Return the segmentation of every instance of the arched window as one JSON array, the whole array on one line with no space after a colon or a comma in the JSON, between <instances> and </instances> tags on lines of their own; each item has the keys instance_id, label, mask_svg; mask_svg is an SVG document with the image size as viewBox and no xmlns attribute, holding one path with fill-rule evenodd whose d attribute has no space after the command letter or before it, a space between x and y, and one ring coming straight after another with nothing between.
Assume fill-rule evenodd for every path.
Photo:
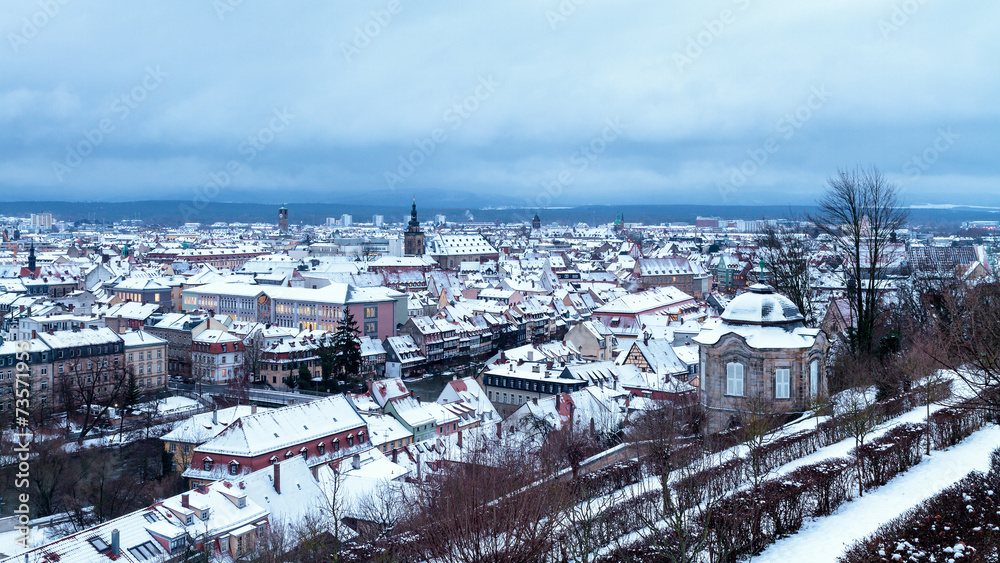
<instances>
[{"instance_id":1,"label":"arched window","mask_svg":"<svg viewBox=\"0 0 1000 563\"><path fill-rule=\"evenodd\" d=\"M229 467L229 471L230 475L237 475L239 470L239 463L234 460L230 462Z\"/></svg>"},{"instance_id":2,"label":"arched window","mask_svg":"<svg viewBox=\"0 0 1000 563\"><path fill-rule=\"evenodd\" d=\"M819 390L819 360L813 360L810 364L810 397L816 397Z\"/></svg>"},{"instance_id":3,"label":"arched window","mask_svg":"<svg viewBox=\"0 0 1000 563\"><path fill-rule=\"evenodd\" d=\"M300 450L300 452L303 458L306 459L308 458L308 451L306 447L302 447Z\"/></svg>"},{"instance_id":4,"label":"arched window","mask_svg":"<svg viewBox=\"0 0 1000 563\"><path fill-rule=\"evenodd\" d=\"M317 445L318 455L323 455L325 452L325 444L321 442Z\"/></svg>"},{"instance_id":5,"label":"arched window","mask_svg":"<svg viewBox=\"0 0 1000 563\"><path fill-rule=\"evenodd\" d=\"M726 365L727 370L726 395L733 396L744 396L744 366L736 362L731 362Z\"/></svg>"},{"instance_id":6,"label":"arched window","mask_svg":"<svg viewBox=\"0 0 1000 563\"><path fill-rule=\"evenodd\" d=\"M365 434L362 430L358 434L358 442L359 444L363 444L365 440Z\"/></svg>"},{"instance_id":7,"label":"arched window","mask_svg":"<svg viewBox=\"0 0 1000 563\"><path fill-rule=\"evenodd\" d=\"M333 451L339 451L340 447L340 445L339 438L334 438L331 443L333 448Z\"/></svg>"},{"instance_id":8,"label":"arched window","mask_svg":"<svg viewBox=\"0 0 1000 563\"><path fill-rule=\"evenodd\" d=\"M205 457L203 461L203 466L205 471L211 471L212 467L212 459L208 457Z\"/></svg>"},{"instance_id":9,"label":"arched window","mask_svg":"<svg viewBox=\"0 0 1000 563\"><path fill-rule=\"evenodd\" d=\"M354 436L353 434L349 434L347 437L347 443L348 447L354 446L353 445L354 440Z\"/></svg>"}]
</instances>

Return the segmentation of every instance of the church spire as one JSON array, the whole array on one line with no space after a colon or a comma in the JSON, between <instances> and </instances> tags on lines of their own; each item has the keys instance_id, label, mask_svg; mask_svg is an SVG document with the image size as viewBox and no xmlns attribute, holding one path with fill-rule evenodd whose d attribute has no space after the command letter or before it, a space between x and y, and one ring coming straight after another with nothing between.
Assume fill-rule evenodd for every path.
<instances>
[{"instance_id":1,"label":"church spire","mask_svg":"<svg viewBox=\"0 0 1000 563\"><path fill-rule=\"evenodd\" d=\"M411 218L409 222L409 226L414 227L419 227L419 222L417 218L417 211L415 201L415 197L414 197L411 210Z\"/></svg>"},{"instance_id":2,"label":"church spire","mask_svg":"<svg viewBox=\"0 0 1000 563\"><path fill-rule=\"evenodd\" d=\"M34 246L32 241L30 246L28 258L28 268L33 274L36 269L36 258Z\"/></svg>"}]
</instances>

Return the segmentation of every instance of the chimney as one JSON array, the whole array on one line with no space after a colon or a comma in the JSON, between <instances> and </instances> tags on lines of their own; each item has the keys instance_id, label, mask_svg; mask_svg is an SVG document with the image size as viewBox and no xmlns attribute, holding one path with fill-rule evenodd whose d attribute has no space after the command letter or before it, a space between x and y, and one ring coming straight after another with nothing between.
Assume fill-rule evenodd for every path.
<instances>
[{"instance_id":1,"label":"chimney","mask_svg":"<svg viewBox=\"0 0 1000 563\"><path fill-rule=\"evenodd\" d=\"M398 463L398 449L393 447L392 452L392 462L394 463Z\"/></svg>"},{"instance_id":2,"label":"chimney","mask_svg":"<svg viewBox=\"0 0 1000 563\"><path fill-rule=\"evenodd\" d=\"M189 503L189 493L185 493L181 495L181 503L182 507L187 508L190 506Z\"/></svg>"},{"instance_id":3,"label":"chimney","mask_svg":"<svg viewBox=\"0 0 1000 563\"><path fill-rule=\"evenodd\" d=\"M251 404L251 414L256 414L257 412L257 405L255 404Z\"/></svg>"},{"instance_id":4,"label":"chimney","mask_svg":"<svg viewBox=\"0 0 1000 563\"><path fill-rule=\"evenodd\" d=\"M630 404L630 399L632 395L631 393L630 393L626 395L625 400L625 407L628 408L629 408Z\"/></svg>"},{"instance_id":5,"label":"chimney","mask_svg":"<svg viewBox=\"0 0 1000 563\"><path fill-rule=\"evenodd\" d=\"M457 445L459 449L463 448L463 431L459 430L457 436Z\"/></svg>"},{"instance_id":6,"label":"chimney","mask_svg":"<svg viewBox=\"0 0 1000 563\"><path fill-rule=\"evenodd\" d=\"M497 438L500 439L502 438L502 428L501 423L497 422L496 427Z\"/></svg>"},{"instance_id":7,"label":"chimney","mask_svg":"<svg viewBox=\"0 0 1000 563\"><path fill-rule=\"evenodd\" d=\"M281 493L280 486L280 462L273 465L273 483L275 491L279 494Z\"/></svg>"},{"instance_id":8,"label":"chimney","mask_svg":"<svg viewBox=\"0 0 1000 563\"><path fill-rule=\"evenodd\" d=\"M112 530L111 535L111 551L113 555L118 556L120 555L120 534L118 528Z\"/></svg>"},{"instance_id":9,"label":"chimney","mask_svg":"<svg viewBox=\"0 0 1000 563\"><path fill-rule=\"evenodd\" d=\"M422 455L419 453L417 453L416 458L417 478L418 482L422 480L423 473L422 466Z\"/></svg>"},{"instance_id":10,"label":"chimney","mask_svg":"<svg viewBox=\"0 0 1000 563\"><path fill-rule=\"evenodd\" d=\"M32 330L31 338L34 339L37 337L37 333L35 329Z\"/></svg>"},{"instance_id":11,"label":"chimney","mask_svg":"<svg viewBox=\"0 0 1000 563\"><path fill-rule=\"evenodd\" d=\"M213 421L213 425L218 425L218 413L217 408L213 408L213 418L212 416Z\"/></svg>"},{"instance_id":12,"label":"chimney","mask_svg":"<svg viewBox=\"0 0 1000 563\"><path fill-rule=\"evenodd\" d=\"M538 398L536 397L532 399L535 406L536 405L538 404Z\"/></svg>"},{"instance_id":13,"label":"chimney","mask_svg":"<svg viewBox=\"0 0 1000 563\"><path fill-rule=\"evenodd\" d=\"M360 469L361 465L360 456L361 455L356 453L352 457L352 468L356 470Z\"/></svg>"},{"instance_id":14,"label":"chimney","mask_svg":"<svg viewBox=\"0 0 1000 563\"><path fill-rule=\"evenodd\" d=\"M555 396L555 410L558 412L560 405L560 395L557 393Z\"/></svg>"}]
</instances>

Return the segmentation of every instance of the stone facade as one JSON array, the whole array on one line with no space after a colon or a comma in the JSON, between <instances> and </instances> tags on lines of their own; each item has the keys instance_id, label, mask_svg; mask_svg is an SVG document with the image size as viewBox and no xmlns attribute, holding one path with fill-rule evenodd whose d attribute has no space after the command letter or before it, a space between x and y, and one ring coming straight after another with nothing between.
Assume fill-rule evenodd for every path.
<instances>
[{"instance_id":1,"label":"stone facade","mask_svg":"<svg viewBox=\"0 0 1000 563\"><path fill-rule=\"evenodd\" d=\"M750 286L749 291L732 300L722 315L720 324L699 334L694 340L700 345L700 389L709 433L740 423L741 413L762 408L775 412L793 412L805 410L812 399L828 395L825 360L828 349L828 338L822 330L804 327L801 313L791 301L775 292L771 287L761 283Z\"/></svg>"},{"instance_id":2,"label":"stone facade","mask_svg":"<svg viewBox=\"0 0 1000 563\"><path fill-rule=\"evenodd\" d=\"M812 347L796 349L755 349L748 346L743 338L735 334L724 335L715 346L701 346L700 354L702 398L708 415L709 431L721 430L729 426L745 406L746 398L758 398L773 400L776 409L791 411L803 409L813 396L827 396L825 359L827 347L826 335L820 332ZM730 362L743 365L744 392L742 396L727 394L728 373L727 366ZM778 369L789 369L789 389L788 398L778 398L776 376ZM812 393L812 369L816 370L816 394Z\"/></svg>"}]
</instances>

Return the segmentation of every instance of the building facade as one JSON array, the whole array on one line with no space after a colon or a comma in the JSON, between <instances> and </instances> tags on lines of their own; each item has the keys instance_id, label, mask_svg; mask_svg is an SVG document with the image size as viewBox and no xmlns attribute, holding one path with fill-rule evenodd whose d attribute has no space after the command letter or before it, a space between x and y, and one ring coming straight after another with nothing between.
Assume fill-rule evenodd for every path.
<instances>
[{"instance_id":1,"label":"building facade","mask_svg":"<svg viewBox=\"0 0 1000 563\"><path fill-rule=\"evenodd\" d=\"M804 410L812 399L828 394L825 360L828 348L827 337L821 329L804 327L802 314L791 301L764 284L755 284L746 292L733 299L725 309L719 326L701 333L694 339L700 346L700 387L702 403L706 410L709 431L716 431L739 423L745 413L765 408L776 413L788 413Z\"/></svg>"}]
</instances>

